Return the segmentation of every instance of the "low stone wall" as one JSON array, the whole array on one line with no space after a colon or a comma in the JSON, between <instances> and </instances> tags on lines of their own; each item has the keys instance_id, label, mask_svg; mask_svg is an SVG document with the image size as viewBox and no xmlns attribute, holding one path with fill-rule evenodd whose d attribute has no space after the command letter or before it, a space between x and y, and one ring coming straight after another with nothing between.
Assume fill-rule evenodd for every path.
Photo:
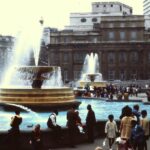
<instances>
[{"instance_id":1,"label":"low stone wall","mask_svg":"<svg viewBox=\"0 0 150 150\"><path fill-rule=\"evenodd\" d=\"M69 146L69 141L68 132L67 128L62 128L62 136L61 143L58 145L56 145L54 140L53 137L53 132L49 129L42 130L42 136L43 142L45 149L46 149L50 148L54 146L59 147L65 147ZM21 131L21 136L20 138L22 150L28 150L32 149L31 145L29 143L31 135L31 131ZM8 132L0 132L0 150L8 150L9 143L10 141L8 139ZM104 128L106 121L97 121L95 128L95 138L100 137L104 137ZM75 143L78 144L83 143L87 141L87 135L85 134L81 134L80 132L75 138ZM84 129L86 130L86 128L84 125Z\"/></svg>"},{"instance_id":2,"label":"low stone wall","mask_svg":"<svg viewBox=\"0 0 150 150\"><path fill-rule=\"evenodd\" d=\"M62 136L61 143L57 144L55 144L55 142L53 138L53 132L49 129L42 130L42 137L45 150L46 149L52 148L53 146L58 147L68 147L69 145L69 141L68 132L67 128L63 128L62 131ZM22 149L20 150L31 150L32 148L30 144L29 143L31 135L31 131L21 131L21 138L20 136L21 145ZM100 120L102 121L97 121L95 128L95 138L101 137L105 137L105 133L104 132L106 120ZM0 135L0 150L8 150L8 146L10 141L7 140L7 132L1 132ZM87 140L87 135L85 134L78 134L75 138L75 142L76 144L85 143ZM117 125L119 129L119 121L117 121ZM86 132L86 128L84 125L85 130Z\"/></svg>"}]
</instances>

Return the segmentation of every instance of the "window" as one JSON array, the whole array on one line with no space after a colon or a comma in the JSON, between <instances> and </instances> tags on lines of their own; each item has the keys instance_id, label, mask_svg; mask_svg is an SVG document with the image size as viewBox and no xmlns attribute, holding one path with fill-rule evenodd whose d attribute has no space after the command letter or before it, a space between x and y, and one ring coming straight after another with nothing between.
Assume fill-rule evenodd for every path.
<instances>
[{"instance_id":1,"label":"window","mask_svg":"<svg viewBox=\"0 0 150 150\"><path fill-rule=\"evenodd\" d=\"M115 54L111 52L109 53L108 54L108 63L110 64L114 64L115 62Z\"/></svg>"},{"instance_id":2,"label":"window","mask_svg":"<svg viewBox=\"0 0 150 150\"><path fill-rule=\"evenodd\" d=\"M81 18L81 22L86 22L86 18Z\"/></svg>"},{"instance_id":3,"label":"window","mask_svg":"<svg viewBox=\"0 0 150 150\"><path fill-rule=\"evenodd\" d=\"M99 7L99 5L96 5L96 7Z\"/></svg>"},{"instance_id":4,"label":"window","mask_svg":"<svg viewBox=\"0 0 150 150\"><path fill-rule=\"evenodd\" d=\"M74 55L74 62L77 63L83 63L86 55L85 53L77 52L75 52Z\"/></svg>"},{"instance_id":5,"label":"window","mask_svg":"<svg viewBox=\"0 0 150 150\"><path fill-rule=\"evenodd\" d=\"M131 40L136 40L137 36L137 33L135 31L131 31Z\"/></svg>"},{"instance_id":6,"label":"window","mask_svg":"<svg viewBox=\"0 0 150 150\"><path fill-rule=\"evenodd\" d=\"M148 54L148 63L150 63L150 51Z\"/></svg>"},{"instance_id":7,"label":"window","mask_svg":"<svg viewBox=\"0 0 150 150\"><path fill-rule=\"evenodd\" d=\"M120 27L125 27L125 23L120 23Z\"/></svg>"},{"instance_id":8,"label":"window","mask_svg":"<svg viewBox=\"0 0 150 150\"><path fill-rule=\"evenodd\" d=\"M59 55L56 53L52 53L50 57L52 57L49 59L54 61L50 62L54 65L58 65L59 61Z\"/></svg>"},{"instance_id":9,"label":"window","mask_svg":"<svg viewBox=\"0 0 150 150\"><path fill-rule=\"evenodd\" d=\"M136 70L132 70L130 76L131 79L136 80L137 78L137 71Z\"/></svg>"},{"instance_id":10,"label":"window","mask_svg":"<svg viewBox=\"0 0 150 150\"><path fill-rule=\"evenodd\" d=\"M120 40L125 40L125 33L126 32L122 31L120 33Z\"/></svg>"},{"instance_id":11,"label":"window","mask_svg":"<svg viewBox=\"0 0 150 150\"><path fill-rule=\"evenodd\" d=\"M111 4L111 7L113 7L113 4Z\"/></svg>"},{"instance_id":12,"label":"window","mask_svg":"<svg viewBox=\"0 0 150 150\"><path fill-rule=\"evenodd\" d=\"M127 61L127 56L125 52L120 52L119 55L119 63L126 63Z\"/></svg>"},{"instance_id":13,"label":"window","mask_svg":"<svg viewBox=\"0 0 150 150\"><path fill-rule=\"evenodd\" d=\"M68 81L68 70L64 70L64 74L63 72L64 76L64 81Z\"/></svg>"},{"instance_id":14,"label":"window","mask_svg":"<svg viewBox=\"0 0 150 150\"><path fill-rule=\"evenodd\" d=\"M69 59L69 55L66 51L63 55L63 59L64 63L68 63Z\"/></svg>"},{"instance_id":15,"label":"window","mask_svg":"<svg viewBox=\"0 0 150 150\"><path fill-rule=\"evenodd\" d=\"M112 24L111 22L109 25L110 28L113 28L114 26L113 22Z\"/></svg>"},{"instance_id":16,"label":"window","mask_svg":"<svg viewBox=\"0 0 150 150\"><path fill-rule=\"evenodd\" d=\"M106 7L106 5L103 5L103 7Z\"/></svg>"},{"instance_id":17,"label":"window","mask_svg":"<svg viewBox=\"0 0 150 150\"><path fill-rule=\"evenodd\" d=\"M5 37L5 41L8 41L6 42L10 41L8 37Z\"/></svg>"},{"instance_id":18,"label":"window","mask_svg":"<svg viewBox=\"0 0 150 150\"><path fill-rule=\"evenodd\" d=\"M74 73L74 78L75 80L79 80L80 78L81 72L79 70L75 70Z\"/></svg>"},{"instance_id":19,"label":"window","mask_svg":"<svg viewBox=\"0 0 150 150\"><path fill-rule=\"evenodd\" d=\"M126 71L124 70L120 70L119 75L119 79L121 80L125 80L126 78Z\"/></svg>"},{"instance_id":20,"label":"window","mask_svg":"<svg viewBox=\"0 0 150 150\"><path fill-rule=\"evenodd\" d=\"M108 38L109 40L113 40L114 38L114 32L112 31L108 33Z\"/></svg>"},{"instance_id":21,"label":"window","mask_svg":"<svg viewBox=\"0 0 150 150\"><path fill-rule=\"evenodd\" d=\"M97 37L93 37L92 41L95 43L98 41Z\"/></svg>"},{"instance_id":22,"label":"window","mask_svg":"<svg viewBox=\"0 0 150 150\"><path fill-rule=\"evenodd\" d=\"M108 79L110 80L114 80L115 78L115 70L109 70L108 73Z\"/></svg>"},{"instance_id":23,"label":"window","mask_svg":"<svg viewBox=\"0 0 150 150\"><path fill-rule=\"evenodd\" d=\"M138 53L136 52L132 52L130 56L130 61L133 63L137 63L138 61Z\"/></svg>"},{"instance_id":24,"label":"window","mask_svg":"<svg viewBox=\"0 0 150 150\"><path fill-rule=\"evenodd\" d=\"M120 11L122 11L122 6L120 6Z\"/></svg>"},{"instance_id":25,"label":"window","mask_svg":"<svg viewBox=\"0 0 150 150\"><path fill-rule=\"evenodd\" d=\"M97 22L97 18L92 18L92 22Z\"/></svg>"},{"instance_id":26,"label":"window","mask_svg":"<svg viewBox=\"0 0 150 150\"><path fill-rule=\"evenodd\" d=\"M131 26L132 27L136 27L137 26L136 23L132 23Z\"/></svg>"},{"instance_id":27,"label":"window","mask_svg":"<svg viewBox=\"0 0 150 150\"><path fill-rule=\"evenodd\" d=\"M150 79L150 70L147 74L148 79Z\"/></svg>"}]
</instances>

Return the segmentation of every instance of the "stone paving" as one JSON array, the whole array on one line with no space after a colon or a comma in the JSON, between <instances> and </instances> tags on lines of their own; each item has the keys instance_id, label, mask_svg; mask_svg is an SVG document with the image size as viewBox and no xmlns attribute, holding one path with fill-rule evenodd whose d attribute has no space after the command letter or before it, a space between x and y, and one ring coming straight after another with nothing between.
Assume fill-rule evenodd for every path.
<instances>
[{"instance_id":1,"label":"stone paving","mask_svg":"<svg viewBox=\"0 0 150 150\"><path fill-rule=\"evenodd\" d=\"M99 146L103 148L103 150L110 150L107 148L105 148L102 146L104 138L98 138L98 140L97 138L93 144L87 144L83 143L85 144L76 145L76 147L74 148L59 148L55 150L74 150L72 149L77 150L95 150L96 147ZM150 138L147 143L148 145L148 150L150 150ZM117 150L116 144L113 149L113 150ZM54 149L49 149L52 150Z\"/></svg>"}]
</instances>

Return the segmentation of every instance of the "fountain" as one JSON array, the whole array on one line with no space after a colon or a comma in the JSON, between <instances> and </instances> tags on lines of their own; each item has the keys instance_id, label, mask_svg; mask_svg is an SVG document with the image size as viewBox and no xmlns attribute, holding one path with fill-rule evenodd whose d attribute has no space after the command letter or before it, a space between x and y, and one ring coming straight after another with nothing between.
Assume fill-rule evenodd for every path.
<instances>
[{"instance_id":1,"label":"fountain","mask_svg":"<svg viewBox=\"0 0 150 150\"><path fill-rule=\"evenodd\" d=\"M90 56L88 53L86 56L84 62L81 76L80 81L79 79L80 85L81 87L85 87L86 85L99 87L106 87L106 80L105 82L102 78L102 75L103 74L99 73L99 64L98 55L96 54L91 53Z\"/></svg>"},{"instance_id":2,"label":"fountain","mask_svg":"<svg viewBox=\"0 0 150 150\"><path fill-rule=\"evenodd\" d=\"M73 106L79 107L79 113L84 124L86 120L87 111L86 106L90 103L95 112L97 121L97 128L96 132L103 131L106 121L108 114L114 114L114 118L118 119L121 112L121 108L128 104L125 102L120 102L103 100L91 99L79 99L75 101L73 90L70 88L62 86L61 73L61 68L57 66L38 66L38 60L39 52L35 52L38 46L35 46L30 43L28 46L25 44L25 38L21 38L22 40L17 44L20 44L16 48L15 54L13 58L14 62L10 62L10 65L7 70L0 88L0 132L0 139L5 139L6 136L10 127L10 119L14 112L4 110L7 109L17 109L17 108L25 110L21 114L23 121L20 127L21 133L23 138L21 139L23 147L27 149L31 146L27 143L31 136L31 131L37 123L41 125L41 129L43 130L42 134L45 143L44 144L49 147L52 141L48 139L53 139L52 135L48 129L47 131L47 120L53 107L54 108L64 109ZM87 56L84 63L83 72L80 82L89 83L93 85L98 82L98 86L105 86L101 84L106 82L102 81L102 76L99 72L98 58L97 54L93 54ZM60 111L56 122L64 128L63 134L67 133L66 130L66 119L67 111ZM33 26L26 38L31 40L32 35L39 40L41 36L41 33L39 33L39 37L35 36L37 31L33 33L35 28ZM31 57L32 52L30 51L34 51L35 62L36 66L30 64ZM139 104L142 109L146 109L150 113L149 105L142 105L140 101ZM34 112L30 109L39 110L45 110L38 112ZM0 140L0 150L1 146L5 146L9 145L8 140L6 145L2 145ZM131 108L134 104L138 103L130 101ZM82 141L80 137L76 140ZM94 69L93 71L89 71L89 69ZM32 40L35 43L36 40Z\"/></svg>"},{"instance_id":3,"label":"fountain","mask_svg":"<svg viewBox=\"0 0 150 150\"><path fill-rule=\"evenodd\" d=\"M26 34L26 40L24 35L19 37L23 37L17 44L14 51L13 61L10 65L6 71L6 74L4 75L4 79L0 89L0 99L1 105L3 104L5 109L17 109L12 105L8 105L11 104L22 105L31 108L35 110L42 110L55 108L60 109L66 109L69 107L74 106L78 107L80 103L76 101L75 102L74 94L72 89L68 87L63 87L62 84L61 75L61 71L60 67L56 66L38 66L39 57L40 53L40 45L39 43L41 39L43 26L41 26L42 23L43 25L43 21L40 21L41 24L40 24L39 28L36 28L40 31L37 37L36 36L37 40L33 40L34 37L30 38ZM35 66L31 66L30 63L32 57L31 56L32 52L34 55ZM36 34L38 30L35 31ZM26 43L26 45L23 44ZM35 37L34 33L33 34ZM38 44L33 44L36 43Z\"/></svg>"}]
</instances>

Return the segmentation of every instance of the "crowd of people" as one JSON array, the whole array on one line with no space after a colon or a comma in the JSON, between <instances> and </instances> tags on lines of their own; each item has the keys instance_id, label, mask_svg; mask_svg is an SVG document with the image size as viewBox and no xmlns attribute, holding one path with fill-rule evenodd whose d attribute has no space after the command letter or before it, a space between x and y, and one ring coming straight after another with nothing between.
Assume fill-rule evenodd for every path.
<instances>
[{"instance_id":1,"label":"crowd of people","mask_svg":"<svg viewBox=\"0 0 150 150\"><path fill-rule=\"evenodd\" d=\"M108 120L105 127L105 132L107 137L109 141L109 148L112 149L112 146L118 134L119 136L119 138L117 138L118 146L118 150L147 150L147 141L149 137L149 130L150 126L149 125L149 121L147 117L147 111L145 110L141 110L140 112L139 104L138 106L137 104L132 107L134 108L129 107L128 105L123 108L122 111L120 118L120 120L119 131L118 128L114 119L113 115L109 115L108 118Z\"/></svg>"},{"instance_id":2,"label":"crowd of people","mask_svg":"<svg viewBox=\"0 0 150 150\"><path fill-rule=\"evenodd\" d=\"M87 97L104 98L108 98L112 100L113 100L115 94L118 100L122 100L123 99L128 100L128 97L131 96L135 96L137 97L139 92L141 91L141 87L137 85L133 84L132 84L128 86L119 86L110 84L105 87L95 87L97 86L92 87L87 84L84 88L85 90L83 91L79 91L81 90L76 91L75 95L78 97Z\"/></svg>"},{"instance_id":3,"label":"crowd of people","mask_svg":"<svg viewBox=\"0 0 150 150\"><path fill-rule=\"evenodd\" d=\"M75 108L76 107L71 107L68 111L66 116L67 120L66 126L68 130L68 137L69 147L75 147L75 138L80 134L85 134L84 126L83 126L79 113ZM8 149L17 150L21 150L21 140L20 126L23 120L21 116L20 117L20 112L18 109L16 112L15 110L15 114L11 119L10 127L11 125L11 127L5 140L6 141L8 142L9 141ZM47 127L51 130L51 134L53 137L53 141L55 146L58 146L62 141L62 128L61 126L57 124L57 119L58 111L55 109L50 115L47 121ZM40 124L36 124L33 129L31 133L29 143L32 147L33 150L42 150L44 149L43 140L41 134L41 128ZM86 131L88 139L88 142L93 143L94 141L94 127L96 123L96 119L94 111L92 109L91 105L88 105L87 108L88 111L86 119L86 123L87 131Z\"/></svg>"},{"instance_id":4,"label":"crowd of people","mask_svg":"<svg viewBox=\"0 0 150 150\"><path fill-rule=\"evenodd\" d=\"M149 120L147 117L147 111L145 110L141 110L141 112L138 104L135 104L132 109L130 106L126 105L126 106L122 108L122 110L119 123L116 122L114 117L113 114L108 114L108 121L106 121L104 130L106 137L105 139L108 141L108 145L110 150L114 149L113 148L114 143L119 145L118 146L118 150L130 150L128 149L135 150L147 150L147 141L150 135L149 130L150 126L149 125ZM87 105L87 110L86 121L84 125L80 117L80 112L75 109L75 107L71 107L68 111L66 116L67 120L66 127L67 127L69 147L75 148L76 144L76 137L78 137L80 133L81 134L85 134L87 137L87 142L92 143L94 143L95 136L94 135L94 129L96 125L96 120L95 113L90 104ZM23 120L21 116L19 111L15 111L15 116L13 116L10 124L11 128L8 133L9 137L10 144L9 146L15 150L21 150L20 148L21 142L19 136L20 138L20 131L19 127ZM52 132L53 139L56 145L60 145L59 144L63 137L62 132L62 128L61 126L57 124L57 119L58 111L54 110L50 115L47 121L47 126ZM29 144L32 146L33 150L43 150L44 147L42 138L41 133L40 124L36 124L34 127L33 131L31 133ZM106 143L104 143L103 148L104 148ZM101 148L102 150L102 147L98 147Z\"/></svg>"}]
</instances>

